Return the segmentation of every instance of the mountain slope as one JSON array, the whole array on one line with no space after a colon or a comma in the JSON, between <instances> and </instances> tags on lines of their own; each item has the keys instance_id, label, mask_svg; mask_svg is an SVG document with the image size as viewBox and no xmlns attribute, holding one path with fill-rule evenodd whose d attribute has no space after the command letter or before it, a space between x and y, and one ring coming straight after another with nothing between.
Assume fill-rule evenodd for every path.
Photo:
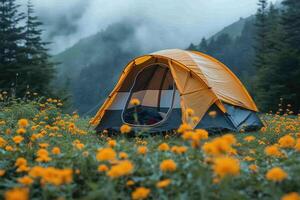
<instances>
[{"instance_id":1,"label":"mountain slope","mask_svg":"<svg viewBox=\"0 0 300 200\"><path fill-rule=\"evenodd\" d=\"M256 18L254 17L256 16L252 15L246 18L241 18L237 21L233 23L228 26L224 27L222 30L218 32L208 39L210 42L213 38L216 39L220 36L224 34L228 34L231 38L232 39L234 39L240 36L241 36L244 26L247 22L252 21Z\"/></svg>"}]
</instances>

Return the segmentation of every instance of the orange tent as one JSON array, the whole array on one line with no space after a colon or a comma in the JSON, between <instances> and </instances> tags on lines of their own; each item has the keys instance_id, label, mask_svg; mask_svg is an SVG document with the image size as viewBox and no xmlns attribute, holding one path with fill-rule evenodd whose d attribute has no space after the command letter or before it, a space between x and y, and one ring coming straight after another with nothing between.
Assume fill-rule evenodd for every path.
<instances>
[{"instance_id":1,"label":"orange tent","mask_svg":"<svg viewBox=\"0 0 300 200\"><path fill-rule=\"evenodd\" d=\"M133 123L127 122L124 118L124 110L133 109L129 102L134 97L139 99L143 108L142 117L148 113L144 113L145 109L152 109L150 113L156 115L152 110L166 110L161 114L163 119L159 120L161 122L165 121L165 116L175 107L181 109L181 122L188 122L187 116L184 114L187 108L192 109L197 120L193 120L193 126L196 127L213 105L223 114L228 114L228 108L237 108L244 111L248 111L250 115L257 112L258 110L253 100L243 85L235 75L223 64L217 60L209 56L199 52L173 49L156 52L136 58L129 63L123 71L117 84L92 121L92 124L99 125L103 117L108 114L110 110L117 111L121 111L120 118L116 117L113 119L135 126L149 126L162 125L159 123L153 123L143 122ZM174 96L170 95L174 90ZM234 126L238 125L233 122ZM174 87L170 86L174 83ZM175 100L178 96L178 101Z\"/></svg>"}]
</instances>

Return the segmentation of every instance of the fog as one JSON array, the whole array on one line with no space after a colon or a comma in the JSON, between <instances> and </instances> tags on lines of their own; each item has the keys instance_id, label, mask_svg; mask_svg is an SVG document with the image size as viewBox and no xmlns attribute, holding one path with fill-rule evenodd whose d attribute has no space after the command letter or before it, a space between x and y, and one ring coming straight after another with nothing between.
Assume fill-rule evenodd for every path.
<instances>
[{"instance_id":1,"label":"fog","mask_svg":"<svg viewBox=\"0 0 300 200\"><path fill-rule=\"evenodd\" d=\"M50 47L53 54L58 53L73 45L80 39L91 35L103 30L110 24L126 20L130 21L135 24L136 32L136 36L142 48L146 51L150 51L165 48L186 48L189 43L194 42L198 43L202 37L208 37L241 17L247 17L255 13L257 8L257 0L158 0L149 1L143 0L119 0L115 1L99 0L31 0L35 6L36 13L44 24L44 38L52 43ZM26 5L27 0L18 0L22 5Z\"/></svg>"}]
</instances>

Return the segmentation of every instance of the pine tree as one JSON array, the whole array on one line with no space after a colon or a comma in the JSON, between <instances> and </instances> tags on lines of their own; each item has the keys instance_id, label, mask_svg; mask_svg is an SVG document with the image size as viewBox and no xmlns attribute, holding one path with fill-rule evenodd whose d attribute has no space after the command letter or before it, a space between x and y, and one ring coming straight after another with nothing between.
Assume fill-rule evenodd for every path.
<instances>
[{"instance_id":1,"label":"pine tree","mask_svg":"<svg viewBox=\"0 0 300 200\"><path fill-rule=\"evenodd\" d=\"M256 55L255 64L256 68L261 68L265 66L266 62L266 44L265 40L267 36L267 11L268 1L266 0L258 0L258 5L259 7L256 16L256 41L257 41L255 45Z\"/></svg>"},{"instance_id":2,"label":"pine tree","mask_svg":"<svg viewBox=\"0 0 300 200\"><path fill-rule=\"evenodd\" d=\"M48 54L46 46L48 43L42 41L41 34L42 36L42 29L40 28L43 24L39 20L34 14L34 9L32 4L30 0L28 0L27 9L26 23L25 30L25 52L23 60L23 69L26 69L23 74L20 74L20 77L25 85L28 85L32 91L38 92L41 94L45 94L49 95L50 90L49 85L54 75L54 65L49 61L50 55Z\"/></svg>"},{"instance_id":3,"label":"pine tree","mask_svg":"<svg viewBox=\"0 0 300 200\"><path fill-rule=\"evenodd\" d=\"M12 86L15 88L14 84L17 84L17 78L22 66L20 65L19 61L23 53L23 49L22 45L24 42L24 27L20 26L20 21L24 19L24 13L18 11L19 5L15 4L15 0L0 0L0 73L0 89L5 90L9 90Z\"/></svg>"},{"instance_id":4,"label":"pine tree","mask_svg":"<svg viewBox=\"0 0 300 200\"><path fill-rule=\"evenodd\" d=\"M208 53L208 45L207 41L205 37L203 37L199 45L199 51L206 53Z\"/></svg>"},{"instance_id":5,"label":"pine tree","mask_svg":"<svg viewBox=\"0 0 300 200\"><path fill-rule=\"evenodd\" d=\"M266 27L268 31L264 39L265 50L264 51L264 65L257 69L256 86L256 95L258 104L262 111L276 110L278 106L279 100L283 91L284 83L281 83L282 71L281 73L280 68L278 65L278 58L280 54L282 47L281 37L282 35L282 28L280 24L281 16L280 11L271 4L266 19Z\"/></svg>"},{"instance_id":6,"label":"pine tree","mask_svg":"<svg viewBox=\"0 0 300 200\"><path fill-rule=\"evenodd\" d=\"M195 46L192 42L189 47L186 49L191 50L197 50L196 44Z\"/></svg>"},{"instance_id":7,"label":"pine tree","mask_svg":"<svg viewBox=\"0 0 300 200\"><path fill-rule=\"evenodd\" d=\"M282 37L283 45L280 52L277 64L279 68L279 73L282 73L281 79L281 83L285 86L282 92L282 96L286 101L288 103L292 104L293 108L296 113L300 111L300 64L300 0L283 0L284 9L282 19L283 34Z\"/></svg>"}]
</instances>

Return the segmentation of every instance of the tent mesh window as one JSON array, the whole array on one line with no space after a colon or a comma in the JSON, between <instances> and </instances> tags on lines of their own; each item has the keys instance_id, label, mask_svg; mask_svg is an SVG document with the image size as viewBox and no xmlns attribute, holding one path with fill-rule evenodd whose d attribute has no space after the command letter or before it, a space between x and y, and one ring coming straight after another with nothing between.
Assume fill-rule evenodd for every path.
<instances>
[{"instance_id":1,"label":"tent mesh window","mask_svg":"<svg viewBox=\"0 0 300 200\"><path fill-rule=\"evenodd\" d=\"M136 77L133 85L131 89L130 94L123 112L122 117L124 122L128 124L146 126L159 124L161 122L166 119L169 112L172 108L173 103L174 99L174 92L175 90L173 78L169 69L169 68L161 64L156 64L151 65L146 67L140 71ZM140 105L136 106L130 104L131 99L137 99L140 101Z\"/></svg>"}]
</instances>

